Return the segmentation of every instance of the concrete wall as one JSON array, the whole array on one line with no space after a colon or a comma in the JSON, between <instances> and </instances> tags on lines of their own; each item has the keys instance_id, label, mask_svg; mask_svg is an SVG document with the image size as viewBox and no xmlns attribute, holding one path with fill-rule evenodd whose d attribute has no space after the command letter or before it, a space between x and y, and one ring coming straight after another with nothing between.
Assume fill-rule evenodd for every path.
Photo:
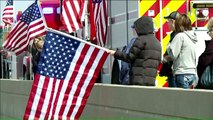
<instances>
[{"instance_id":1,"label":"concrete wall","mask_svg":"<svg viewBox=\"0 0 213 120\"><path fill-rule=\"evenodd\" d=\"M80 120L101 120L105 119L110 120L144 120L148 118L153 119L173 119L177 120L188 119L198 119L213 120L213 91L207 90L188 90L173 88L158 88L154 87L132 86L126 86L103 84L96 84L93 89L83 113ZM22 119L23 114L25 109L32 83L32 81L4 80L0 80L0 113L1 119L17 118Z\"/></svg>"}]
</instances>

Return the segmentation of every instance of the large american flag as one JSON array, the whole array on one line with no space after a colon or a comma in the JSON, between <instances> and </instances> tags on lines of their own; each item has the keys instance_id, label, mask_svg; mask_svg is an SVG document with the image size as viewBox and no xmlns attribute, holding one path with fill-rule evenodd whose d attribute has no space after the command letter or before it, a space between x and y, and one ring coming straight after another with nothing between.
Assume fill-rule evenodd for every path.
<instances>
[{"instance_id":1,"label":"large american flag","mask_svg":"<svg viewBox=\"0 0 213 120\"><path fill-rule=\"evenodd\" d=\"M67 36L64 32L63 34L60 32L51 30L47 32L43 49L41 54L40 61L38 65L38 70L35 77L26 109L24 119L45 119L43 120L52 119L66 119L77 120L80 116L85 106L90 93L92 88L105 61L108 55L107 51L97 46L95 47L91 45L81 41L75 37Z\"/></svg>"},{"instance_id":2,"label":"large american flag","mask_svg":"<svg viewBox=\"0 0 213 120\"><path fill-rule=\"evenodd\" d=\"M13 22L13 0L6 0L6 6L3 11L2 18L2 20L6 25L9 24L11 25Z\"/></svg>"},{"instance_id":3,"label":"large american flag","mask_svg":"<svg viewBox=\"0 0 213 120\"><path fill-rule=\"evenodd\" d=\"M98 45L103 46L105 46L107 40L108 24L108 19L107 4L107 0L90 0L90 20L91 24L90 35L90 39L92 40L96 39Z\"/></svg>"},{"instance_id":4,"label":"large american flag","mask_svg":"<svg viewBox=\"0 0 213 120\"><path fill-rule=\"evenodd\" d=\"M66 26L68 30L69 34L70 33L79 29L83 27L82 21L84 20L86 7L87 5L85 0L63 0L62 9L62 21Z\"/></svg>"},{"instance_id":5,"label":"large american flag","mask_svg":"<svg viewBox=\"0 0 213 120\"><path fill-rule=\"evenodd\" d=\"M45 28L45 23L44 23L42 15L41 15L39 7L37 3L33 3L32 5L27 8L21 16L20 19L12 29L3 45L3 47L7 49L16 53L16 55L17 55L23 52L27 48L29 43L34 37L44 35L46 31Z\"/></svg>"}]
</instances>

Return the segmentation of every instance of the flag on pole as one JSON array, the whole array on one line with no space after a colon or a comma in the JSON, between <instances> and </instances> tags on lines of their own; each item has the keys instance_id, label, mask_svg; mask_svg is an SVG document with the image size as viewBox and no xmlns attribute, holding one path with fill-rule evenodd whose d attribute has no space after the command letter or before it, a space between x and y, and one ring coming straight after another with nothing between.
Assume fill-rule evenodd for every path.
<instances>
[{"instance_id":1,"label":"flag on pole","mask_svg":"<svg viewBox=\"0 0 213 120\"><path fill-rule=\"evenodd\" d=\"M67 28L69 33L70 33L79 29L83 27L82 21L84 20L86 7L87 6L86 3L88 3L84 0L63 0L62 7L62 23L66 25Z\"/></svg>"},{"instance_id":2,"label":"flag on pole","mask_svg":"<svg viewBox=\"0 0 213 120\"><path fill-rule=\"evenodd\" d=\"M108 21L107 4L107 0L90 0L89 6L90 16L90 25L91 23L90 30L90 38L91 40L95 40L96 39L98 45L103 46L105 46L107 39L108 25Z\"/></svg>"},{"instance_id":3,"label":"flag on pole","mask_svg":"<svg viewBox=\"0 0 213 120\"><path fill-rule=\"evenodd\" d=\"M12 25L13 21L13 0L6 0L6 6L3 11L2 18L2 20L5 24L5 26L9 24L10 25Z\"/></svg>"},{"instance_id":4,"label":"flag on pole","mask_svg":"<svg viewBox=\"0 0 213 120\"><path fill-rule=\"evenodd\" d=\"M43 120L52 119L60 119L78 120L85 106L90 93L93 86L106 59L108 55L107 50L98 46L93 45L77 38L58 31L52 30L47 32L44 45L38 66L38 70L35 77L26 109L24 117L25 120L32 119L45 119Z\"/></svg>"},{"instance_id":5,"label":"flag on pole","mask_svg":"<svg viewBox=\"0 0 213 120\"><path fill-rule=\"evenodd\" d=\"M16 53L16 55L17 55L23 52L27 48L30 41L31 40L35 37L38 36L45 35L46 31L45 28L45 24L43 20L43 18L40 12L40 9L37 3L33 3L32 5L27 8L21 16L20 19L12 29L3 45L3 47L7 49Z\"/></svg>"}]
</instances>

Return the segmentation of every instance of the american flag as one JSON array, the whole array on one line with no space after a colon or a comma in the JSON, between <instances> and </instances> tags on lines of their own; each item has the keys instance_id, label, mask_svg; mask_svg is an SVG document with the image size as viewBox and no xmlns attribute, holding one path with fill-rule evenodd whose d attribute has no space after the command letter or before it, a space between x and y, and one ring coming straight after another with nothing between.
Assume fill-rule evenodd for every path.
<instances>
[{"instance_id":1,"label":"american flag","mask_svg":"<svg viewBox=\"0 0 213 120\"><path fill-rule=\"evenodd\" d=\"M30 7L27 8L21 16L20 19L12 29L3 45L3 47L7 49L16 53L16 55L17 55L23 52L27 48L29 43L34 37L43 35L46 33L45 26L42 15L41 15L38 4L37 3L33 3Z\"/></svg>"},{"instance_id":2,"label":"american flag","mask_svg":"<svg viewBox=\"0 0 213 120\"><path fill-rule=\"evenodd\" d=\"M2 16L2 20L6 25L9 24L11 25L13 22L13 0L6 0L7 4L6 2L6 7L4 8Z\"/></svg>"},{"instance_id":3,"label":"american flag","mask_svg":"<svg viewBox=\"0 0 213 120\"><path fill-rule=\"evenodd\" d=\"M63 24L65 24L67 28L69 33L70 33L79 29L83 27L82 21L84 20L86 7L87 6L85 0L63 0L62 11L62 20Z\"/></svg>"},{"instance_id":4,"label":"american flag","mask_svg":"<svg viewBox=\"0 0 213 120\"><path fill-rule=\"evenodd\" d=\"M108 25L108 21L107 4L107 0L90 0L90 20L91 24L90 35L90 39L92 40L96 39L97 40L97 44L101 46L105 46L107 39Z\"/></svg>"},{"instance_id":5,"label":"american flag","mask_svg":"<svg viewBox=\"0 0 213 120\"><path fill-rule=\"evenodd\" d=\"M80 116L85 106L90 93L96 79L108 55L107 51L97 46L95 47L85 42L79 41L79 38L73 37L63 33L53 30L47 32L44 45L38 66L38 70L35 77L26 109L24 117L25 120L30 119L45 119L43 120L52 119L66 119L77 120Z\"/></svg>"}]
</instances>

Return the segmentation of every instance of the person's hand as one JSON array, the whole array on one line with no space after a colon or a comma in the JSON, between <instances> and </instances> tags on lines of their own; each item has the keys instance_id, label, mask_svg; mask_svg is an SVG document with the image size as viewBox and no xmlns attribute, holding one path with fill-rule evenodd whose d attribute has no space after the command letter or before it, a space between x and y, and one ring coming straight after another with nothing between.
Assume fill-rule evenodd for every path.
<instances>
[{"instance_id":1,"label":"person's hand","mask_svg":"<svg viewBox=\"0 0 213 120\"><path fill-rule=\"evenodd\" d=\"M108 50L108 52L112 57L114 55L116 51L112 50Z\"/></svg>"},{"instance_id":2,"label":"person's hand","mask_svg":"<svg viewBox=\"0 0 213 120\"><path fill-rule=\"evenodd\" d=\"M165 63L173 60L167 55L168 56L164 56L163 61L163 63Z\"/></svg>"},{"instance_id":3,"label":"person's hand","mask_svg":"<svg viewBox=\"0 0 213 120\"><path fill-rule=\"evenodd\" d=\"M8 58L12 55L8 53L8 51L1 49L0 52L3 56L4 58Z\"/></svg>"}]
</instances>

